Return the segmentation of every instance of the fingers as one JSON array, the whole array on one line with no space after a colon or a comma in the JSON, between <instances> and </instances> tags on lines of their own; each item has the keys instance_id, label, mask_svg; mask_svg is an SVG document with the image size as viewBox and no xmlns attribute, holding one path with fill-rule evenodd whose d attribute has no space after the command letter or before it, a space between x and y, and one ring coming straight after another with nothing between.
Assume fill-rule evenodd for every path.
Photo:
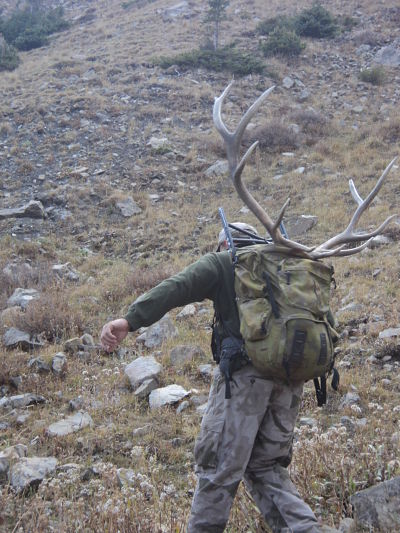
<instances>
[{"instance_id":1,"label":"fingers","mask_svg":"<svg viewBox=\"0 0 400 533\"><path fill-rule=\"evenodd\" d=\"M118 341L116 337L112 332L113 327L111 323L108 323L103 327L100 339L102 345L105 350L109 352L113 350L118 344Z\"/></svg>"}]
</instances>

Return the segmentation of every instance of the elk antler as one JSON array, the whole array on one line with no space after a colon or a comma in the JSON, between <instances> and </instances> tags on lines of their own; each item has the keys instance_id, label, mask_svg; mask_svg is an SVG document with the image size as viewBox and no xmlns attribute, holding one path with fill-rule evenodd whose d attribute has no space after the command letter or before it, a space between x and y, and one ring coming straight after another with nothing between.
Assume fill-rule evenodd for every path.
<instances>
[{"instance_id":1,"label":"elk antler","mask_svg":"<svg viewBox=\"0 0 400 533\"><path fill-rule=\"evenodd\" d=\"M294 241L284 238L279 230L279 226L283 218L286 209L290 202L290 197L284 204L275 222L270 217L250 193L244 184L241 177L242 172L247 161L258 144L258 141L253 143L242 158L238 164L241 140L244 132L251 119L266 98L272 91L274 87L269 88L256 100L243 116L234 132L230 132L222 121L221 112L222 105L225 98L229 92L233 82L232 81L215 101L213 111L213 116L215 127L221 135L224 141L227 155L230 177L240 197L267 230L274 242L302 252L311 252L312 249Z\"/></svg>"},{"instance_id":2,"label":"elk antler","mask_svg":"<svg viewBox=\"0 0 400 533\"><path fill-rule=\"evenodd\" d=\"M364 201L359 194L354 184L353 180L349 180L349 185L351 193L358 206L351 219L349 224L345 230L322 244L314 250L313 255L320 257L329 255L346 256L357 253L369 245L372 238L380 234L392 220L399 215L390 215L378 228L371 232L365 233L355 233L354 230L362 214L369 206L381 188L384 180L397 159L397 156L389 163L380 177L376 184ZM366 241L363 245L348 249L342 249L347 244L353 242L359 242Z\"/></svg>"},{"instance_id":3,"label":"elk antler","mask_svg":"<svg viewBox=\"0 0 400 533\"><path fill-rule=\"evenodd\" d=\"M345 230L317 247L308 247L284 237L279 230L279 226L283 218L286 209L290 202L289 197L281 209L275 223L250 193L242 181L241 175L247 161L258 144L258 140L253 143L238 163L241 140L244 132L251 119L266 98L272 91L274 87L269 88L254 102L243 116L234 132L230 132L222 121L221 112L222 104L232 85L232 81L215 101L213 111L213 119L216 128L224 140L227 155L230 177L239 196L263 225L266 229L274 242L306 255L314 259L318 259L331 256L348 256L359 252L367 246L373 237L381 233L386 227L397 215L390 216L374 231L367 233L354 233L355 228L362 214L369 206L381 188L384 180L397 159L393 159L386 168L376 184L364 201L359 195L352 180L349 181L350 191L358 206L349 224ZM347 244L360 242L365 241L362 245L347 249L344 249Z\"/></svg>"}]
</instances>

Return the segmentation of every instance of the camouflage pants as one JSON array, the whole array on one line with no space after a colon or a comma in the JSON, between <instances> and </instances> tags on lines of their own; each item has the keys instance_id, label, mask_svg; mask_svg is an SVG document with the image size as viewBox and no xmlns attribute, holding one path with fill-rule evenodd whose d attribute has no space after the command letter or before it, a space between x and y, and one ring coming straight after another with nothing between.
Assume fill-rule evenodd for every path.
<instances>
[{"instance_id":1,"label":"camouflage pants","mask_svg":"<svg viewBox=\"0 0 400 533\"><path fill-rule=\"evenodd\" d=\"M224 531L239 483L243 479L263 516L273 532L316 533L320 531L317 520L311 509L302 499L290 479L286 469L291 459L293 432L303 389L303 383L289 385L263 378L255 368L249 364L234 373L231 384L232 398L225 400L225 380L217 368L210 392L207 409L202 421L201 430L195 446L196 471L198 478L187 533L218 533Z\"/></svg>"}]
</instances>

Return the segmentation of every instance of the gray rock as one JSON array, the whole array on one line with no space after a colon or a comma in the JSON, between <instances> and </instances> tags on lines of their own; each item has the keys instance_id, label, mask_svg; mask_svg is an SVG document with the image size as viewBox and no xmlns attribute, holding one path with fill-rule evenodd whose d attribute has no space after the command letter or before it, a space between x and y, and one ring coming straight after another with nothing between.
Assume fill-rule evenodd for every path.
<instances>
[{"instance_id":1,"label":"gray rock","mask_svg":"<svg viewBox=\"0 0 400 533\"><path fill-rule=\"evenodd\" d=\"M82 344L84 347L88 347L90 346L92 347L96 346L93 338L91 334L85 333L80 339Z\"/></svg>"},{"instance_id":2,"label":"gray rock","mask_svg":"<svg viewBox=\"0 0 400 533\"><path fill-rule=\"evenodd\" d=\"M17 288L12 295L7 301L7 307L18 306L22 308L22 309L26 309L27 305L32 301L40 298L40 293L35 289L31 289Z\"/></svg>"},{"instance_id":3,"label":"gray rock","mask_svg":"<svg viewBox=\"0 0 400 533\"><path fill-rule=\"evenodd\" d=\"M303 102L309 99L311 95L310 91L307 89L303 89L300 93L298 97L298 101L301 102Z\"/></svg>"},{"instance_id":4,"label":"gray rock","mask_svg":"<svg viewBox=\"0 0 400 533\"><path fill-rule=\"evenodd\" d=\"M116 202L116 207L120 209L122 216L126 217L127 218L141 213L143 211L131 197L127 197L123 199Z\"/></svg>"},{"instance_id":5,"label":"gray rock","mask_svg":"<svg viewBox=\"0 0 400 533\"><path fill-rule=\"evenodd\" d=\"M42 358L38 357L39 358L31 358L28 362L28 366L33 370L38 373L45 374L45 373L49 373L51 369L49 364L45 362Z\"/></svg>"},{"instance_id":6,"label":"gray rock","mask_svg":"<svg viewBox=\"0 0 400 533\"><path fill-rule=\"evenodd\" d=\"M176 411L177 414L183 413L182 412L190 407L190 402L185 400L186 401L181 402Z\"/></svg>"},{"instance_id":7,"label":"gray rock","mask_svg":"<svg viewBox=\"0 0 400 533\"><path fill-rule=\"evenodd\" d=\"M137 338L137 342L142 343L148 348L154 348L159 346L165 341L172 338L177 336L178 332L168 315L165 315L162 319L151 326L141 335Z\"/></svg>"},{"instance_id":8,"label":"gray rock","mask_svg":"<svg viewBox=\"0 0 400 533\"><path fill-rule=\"evenodd\" d=\"M157 380L154 378L150 378L152 379L145 380L135 391L134 395L140 399L143 399L149 396L150 393L157 388L159 384Z\"/></svg>"},{"instance_id":9,"label":"gray rock","mask_svg":"<svg viewBox=\"0 0 400 533\"><path fill-rule=\"evenodd\" d=\"M52 360L52 364L51 366L52 370L56 375L61 376L66 373L67 365L67 359L66 355L62 352L58 352L53 358Z\"/></svg>"},{"instance_id":10,"label":"gray rock","mask_svg":"<svg viewBox=\"0 0 400 533\"><path fill-rule=\"evenodd\" d=\"M0 399L0 407L7 408L11 408L16 409L38 404L45 403L46 399L42 396L32 393L26 393L9 397L5 397Z\"/></svg>"},{"instance_id":11,"label":"gray rock","mask_svg":"<svg viewBox=\"0 0 400 533\"><path fill-rule=\"evenodd\" d=\"M394 478L359 492L353 495L350 500L353 507L354 516L357 526L369 530L374 530L390 532L395 532L400 531L400 475Z\"/></svg>"},{"instance_id":12,"label":"gray rock","mask_svg":"<svg viewBox=\"0 0 400 533\"><path fill-rule=\"evenodd\" d=\"M68 406L69 411L74 412L72 411L77 411L83 408L84 404L84 400L82 396L78 396L78 397L69 401Z\"/></svg>"},{"instance_id":13,"label":"gray rock","mask_svg":"<svg viewBox=\"0 0 400 533\"><path fill-rule=\"evenodd\" d=\"M355 424L352 418L351 418L347 416L343 416L342 418L341 416L340 423L346 428L349 433L354 433L355 429Z\"/></svg>"},{"instance_id":14,"label":"gray rock","mask_svg":"<svg viewBox=\"0 0 400 533\"><path fill-rule=\"evenodd\" d=\"M191 345L179 345L172 350L170 354L170 361L173 366L177 366L182 365L186 362L192 361L197 358L205 357L204 351L200 347Z\"/></svg>"},{"instance_id":15,"label":"gray rock","mask_svg":"<svg viewBox=\"0 0 400 533\"><path fill-rule=\"evenodd\" d=\"M150 424L146 424L145 426L137 428L134 430L133 431L133 436L138 437L146 435L151 431L152 425Z\"/></svg>"},{"instance_id":16,"label":"gray rock","mask_svg":"<svg viewBox=\"0 0 400 533\"><path fill-rule=\"evenodd\" d=\"M21 492L29 488L37 487L46 476L54 472L55 472L58 461L53 457L33 457L31 458L22 458L10 468L9 475L9 481L12 488L18 492Z\"/></svg>"},{"instance_id":17,"label":"gray rock","mask_svg":"<svg viewBox=\"0 0 400 533\"><path fill-rule=\"evenodd\" d=\"M82 349L82 342L81 338L76 337L74 338L68 339L64 344L64 351L67 353L73 354L77 352L81 349Z\"/></svg>"},{"instance_id":18,"label":"gray rock","mask_svg":"<svg viewBox=\"0 0 400 533\"><path fill-rule=\"evenodd\" d=\"M383 245L388 245L394 242L393 241L392 239L386 235L376 235L378 236L374 237L368 245L369 246L367 247L372 249L377 248Z\"/></svg>"},{"instance_id":19,"label":"gray rock","mask_svg":"<svg viewBox=\"0 0 400 533\"><path fill-rule=\"evenodd\" d=\"M387 339L391 338L398 337L400 336L400 328L389 328L384 330L379 333L379 338L382 339Z\"/></svg>"},{"instance_id":20,"label":"gray rock","mask_svg":"<svg viewBox=\"0 0 400 533\"><path fill-rule=\"evenodd\" d=\"M340 521L340 522L338 530L340 533L356 533L356 523L354 519L350 518L345 518Z\"/></svg>"},{"instance_id":21,"label":"gray rock","mask_svg":"<svg viewBox=\"0 0 400 533\"><path fill-rule=\"evenodd\" d=\"M218 160L218 161L209 167L205 172L205 176L208 177L214 177L223 176L227 174L228 172L228 165L227 161Z\"/></svg>"},{"instance_id":22,"label":"gray rock","mask_svg":"<svg viewBox=\"0 0 400 533\"><path fill-rule=\"evenodd\" d=\"M53 436L64 436L78 431L88 426L93 426L93 421L89 414L85 412L79 412L77 413L57 422L50 425L47 430L48 435Z\"/></svg>"},{"instance_id":23,"label":"gray rock","mask_svg":"<svg viewBox=\"0 0 400 533\"><path fill-rule=\"evenodd\" d=\"M317 217L309 215L302 215L298 217L290 217L285 221L285 225L290 236L299 236L303 235L316 225L318 221Z\"/></svg>"},{"instance_id":24,"label":"gray rock","mask_svg":"<svg viewBox=\"0 0 400 533\"><path fill-rule=\"evenodd\" d=\"M6 448L0 452L0 484L6 480L8 472L12 464L21 458L26 457L27 453L27 446L22 444L19 444Z\"/></svg>"},{"instance_id":25,"label":"gray rock","mask_svg":"<svg viewBox=\"0 0 400 533\"><path fill-rule=\"evenodd\" d=\"M288 77L283 78L282 82L282 86L286 89L289 89L293 87L295 83L293 79L287 76Z\"/></svg>"},{"instance_id":26,"label":"gray rock","mask_svg":"<svg viewBox=\"0 0 400 533\"><path fill-rule=\"evenodd\" d=\"M136 359L126 366L124 371L129 380L131 385L134 390L138 388L143 382L152 379L157 379L163 368L161 364L157 362L155 358L151 356L147 357L143 356Z\"/></svg>"},{"instance_id":27,"label":"gray rock","mask_svg":"<svg viewBox=\"0 0 400 533\"><path fill-rule=\"evenodd\" d=\"M396 67L400 66L400 39L396 39L393 43L380 49L376 54L374 58L374 62L383 65L392 67Z\"/></svg>"},{"instance_id":28,"label":"gray rock","mask_svg":"<svg viewBox=\"0 0 400 533\"><path fill-rule=\"evenodd\" d=\"M212 379L211 378L213 374L213 366L214 365L210 364L199 365L198 369L203 378L210 379Z\"/></svg>"},{"instance_id":29,"label":"gray rock","mask_svg":"<svg viewBox=\"0 0 400 533\"><path fill-rule=\"evenodd\" d=\"M180 2L166 9L162 12L162 18L164 22L173 20L179 18L190 16L191 12L191 8L188 1L184 0L185 1Z\"/></svg>"},{"instance_id":30,"label":"gray rock","mask_svg":"<svg viewBox=\"0 0 400 533\"><path fill-rule=\"evenodd\" d=\"M25 351L29 351L30 349L35 347L35 343L31 339L31 335L18 329L13 327L9 328L3 336L3 342L6 348L11 349L15 348L19 348Z\"/></svg>"},{"instance_id":31,"label":"gray rock","mask_svg":"<svg viewBox=\"0 0 400 533\"><path fill-rule=\"evenodd\" d=\"M165 149L168 147L169 143L168 139L166 137L160 138L158 138L154 136L152 136L147 143L147 147L148 146L155 150L160 150Z\"/></svg>"},{"instance_id":32,"label":"gray rock","mask_svg":"<svg viewBox=\"0 0 400 533\"><path fill-rule=\"evenodd\" d=\"M15 283L21 278L25 279L31 277L33 273L33 269L31 265L27 262L19 264L14 262L8 264L4 267L3 272L9 279Z\"/></svg>"},{"instance_id":33,"label":"gray rock","mask_svg":"<svg viewBox=\"0 0 400 533\"><path fill-rule=\"evenodd\" d=\"M194 304L188 304L177 314L176 318L179 319L183 319L190 316L194 316L196 313L196 308Z\"/></svg>"},{"instance_id":34,"label":"gray rock","mask_svg":"<svg viewBox=\"0 0 400 533\"><path fill-rule=\"evenodd\" d=\"M10 218L29 218L42 219L46 217L45 211L41 202L32 200L26 205L22 207L18 208L12 208L0 209L0 220Z\"/></svg>"},{"instance_id":35,"label":"gray rock","mask_svg":"<svg viewBox=\"0 0 400 533\"><path fill-rule=\"evenodd\" d=\"M151 409L155 409L167 405L171 405L179 401L188 395L189 395L189 392L179 385L174 384L165 387L153 390L150 394L149 399L149 404Z\"/></svg>"},{"instance_id":36,"label":"gray rock","mask_svg":"<svg viewBox=\"0 0 400 533\"><path fill-rule=\"evenodd\" d=\"M318 424L316 419L307 417L301 417L299 420L299 425L302 426L306 426L312 428L317 426Z\"/></svg>"},{"instance_id":37,"label":"gray rock","mask_svg":"<svg viewBox=\"0 0 400 533\"><path fill-rule=\"evenodd\" d=\"M64 264L59 264L53 265L52 270L53 272L58 278L70 281L75 282L79 281L80 277L80 274L75 270L74 270L69 262L68 262Z\"/></svg>"},{"instance_id":38,"label":"gray rock","mask_svg":"<svg viewBox=\"0 0 400 533\"><path fill-rule=\"evenodd\" d=\"M349 407L349 406L358 404L360 400L360 396L355 392L348 392L342 399L340 403L340 408Z\"/></svg>"}]
</instances>

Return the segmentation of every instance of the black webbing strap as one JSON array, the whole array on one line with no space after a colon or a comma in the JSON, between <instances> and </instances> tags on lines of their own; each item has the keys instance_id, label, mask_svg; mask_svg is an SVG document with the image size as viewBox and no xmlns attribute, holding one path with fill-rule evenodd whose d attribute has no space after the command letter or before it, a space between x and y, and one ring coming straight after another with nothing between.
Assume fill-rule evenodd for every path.
<instances>
[{"instance_id":1,"label":"black webbing strap","mask_svg":"<svg viewBox=\"0 0 400 533\"><path fill-rule=\"evenodd\" d=\"M275 318L279 318L279 311L278 306L273 293L271 281L269 276L267 272L264 272L263 275L266 282L266 291L268 294L268 298Z\"/></svg>"},{"instance_id":2,"label":"black webbing strap","mask_svg":"<svg viewBox=\"0 0 400 533\"><path fill-rule=\"evenodd\" d=\"M317 402L318 406L320 407L326 404L327 397L326 378L325 376L321 376L320 378L314 378L314 384L316 392Z\"/></svg>"}]
</instances>

